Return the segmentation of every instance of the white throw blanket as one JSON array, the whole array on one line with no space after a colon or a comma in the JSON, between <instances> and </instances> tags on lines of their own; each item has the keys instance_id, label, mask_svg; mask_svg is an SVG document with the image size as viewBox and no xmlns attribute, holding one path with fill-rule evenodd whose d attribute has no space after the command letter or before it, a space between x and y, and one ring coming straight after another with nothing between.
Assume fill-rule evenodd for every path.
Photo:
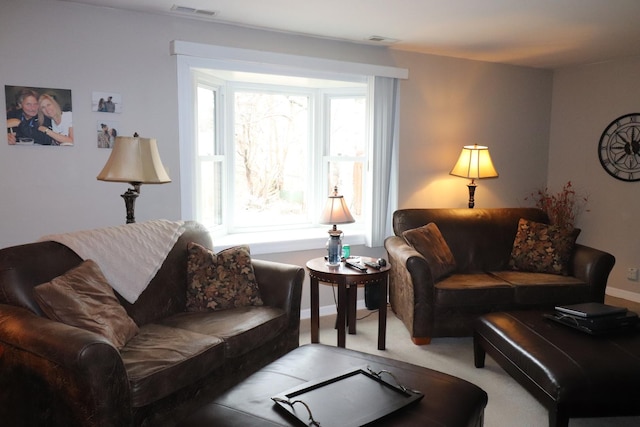
<instances>
[{"instance_id":1,"label":"white throw blanket","mask_svg":"<svg viewBox=\"0 0 640 427\"><path fill-rule=\"evenodd\" d=\"M184 221L174 222L166 220L154 220L145 222L105 228L44 236L39 241L55 241L65 245L75 252L84 260L91 259L97 263L108 281L117 292L129 302L133 304L146 288L157 272L171 249L184 230Z\"/></svg>"}]
</instances>

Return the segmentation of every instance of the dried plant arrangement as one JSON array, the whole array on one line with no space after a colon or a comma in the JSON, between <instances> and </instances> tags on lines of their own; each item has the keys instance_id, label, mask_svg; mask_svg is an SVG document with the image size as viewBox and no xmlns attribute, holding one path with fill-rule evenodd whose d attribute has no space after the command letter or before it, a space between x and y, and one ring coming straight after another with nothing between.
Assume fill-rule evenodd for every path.
<instances>
[{"instance_id":1,"label":"dried plant arrangement","mask_svg":"<svg viewBox=\"0 0 640 427\"><path fill-rule=\"evenodd\" d=\"M558 193L551 193L547 186L542 190L537 190L524 200L534 200L535 206L543 210L548 216L551 224L570 229L574 228L576 219L582 212L586 211L586 206L588 202L588 196L580 195L574 188L571 181L568 181Z\"/></svg>"}]
</instances>

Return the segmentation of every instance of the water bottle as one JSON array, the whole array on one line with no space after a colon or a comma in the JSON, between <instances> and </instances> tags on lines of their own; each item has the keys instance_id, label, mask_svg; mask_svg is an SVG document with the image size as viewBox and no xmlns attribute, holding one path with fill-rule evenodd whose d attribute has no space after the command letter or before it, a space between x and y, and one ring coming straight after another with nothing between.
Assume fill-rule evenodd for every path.
<instances>
[{"instance_id":1,"label":"water bottle","mask_svg":"<svg viewBox=\"0 0 640 427\"><path fill-rule=\"evenodd\" d=\"M342 249L342 233L331 233L326 245L328 253L327 264L331 266L336 266L340 265L341 261Z\"/></svg>"}]
</instances>

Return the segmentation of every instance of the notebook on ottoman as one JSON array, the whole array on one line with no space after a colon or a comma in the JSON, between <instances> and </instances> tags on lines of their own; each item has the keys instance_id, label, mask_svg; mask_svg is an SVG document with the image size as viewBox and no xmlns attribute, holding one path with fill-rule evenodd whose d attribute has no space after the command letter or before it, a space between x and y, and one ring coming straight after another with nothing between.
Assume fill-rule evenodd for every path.
<instances>
[{"instance_id":1,"label":"notebook on ottoman","mask_svg":"<svg viewBox=\"0 0 640 427\"><path fill-rule=\"evenodd\" d=\"M636 326L639 316L623 307L618 307L597 303L584 303L571 305L555 307L556 311L554 314L545 314L544 317L590 334L602 334L630 329Z\"/></svg>"},{"instance_id":2,"label":"notebook on ottoman","mask_svg":"<svg viewBox=\"0 0 640 427\"><path fill-rule=\"evenodd\" d=\"M589 303L584 303L560 306L556 306L555 310L561 313L584 318L618 315L623 314L627 312L627 308L614 306L593 302L587 302Z\"/></svg>"}]
</instances>

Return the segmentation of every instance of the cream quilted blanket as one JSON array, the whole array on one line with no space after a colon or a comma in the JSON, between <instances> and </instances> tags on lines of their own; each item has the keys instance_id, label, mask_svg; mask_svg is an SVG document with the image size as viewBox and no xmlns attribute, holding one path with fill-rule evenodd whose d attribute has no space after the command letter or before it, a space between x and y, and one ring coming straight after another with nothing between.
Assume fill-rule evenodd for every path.
<instances>
[{"instance_id":1,"label":"cream quilted blanket","mask_svg":"<svg viewBox=\"0 0 640 427\"><path fill-rule=\"evenodd\" d=\"M184 221L175 222L166 220L154 220L145 222L83 231L43 236L39 241L55 241L65 245L75 252L84 260L91 259L99 265L105 277L114 289L129 302L133 304L146 288L161 266L167 255L177 240L184 231Z\"/></svg>"}]
</instances>

